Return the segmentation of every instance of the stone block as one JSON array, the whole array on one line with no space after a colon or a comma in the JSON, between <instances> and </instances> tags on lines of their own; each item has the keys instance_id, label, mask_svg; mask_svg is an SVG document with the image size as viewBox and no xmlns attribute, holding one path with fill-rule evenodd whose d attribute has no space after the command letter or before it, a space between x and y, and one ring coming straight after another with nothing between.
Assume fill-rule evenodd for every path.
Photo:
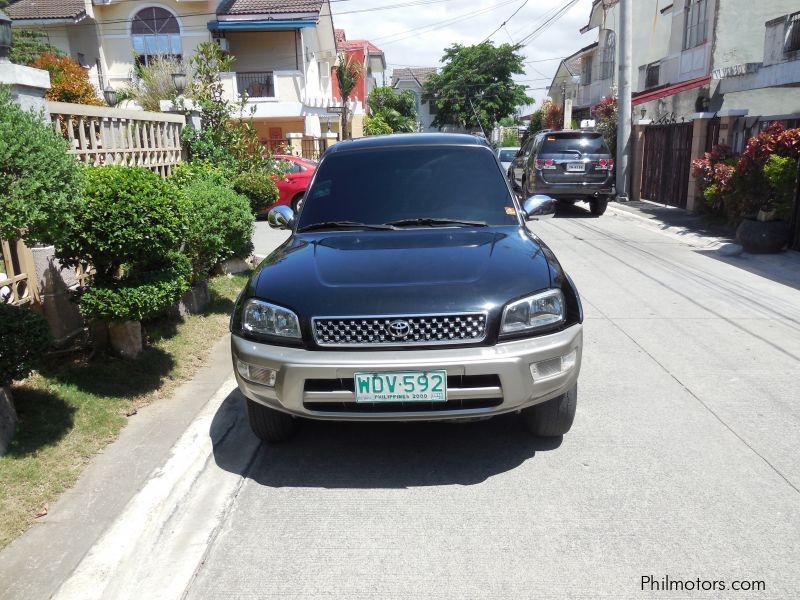
<instances>
[{"instance_id":1,"label":"stone block","mask_svg":"<svg viewBox=\"0 0 800 600\"><path fill-rule=\"evenodd\" d=\"M194 285L183 295L178 303L177 309L180 316L184 316L188 314L198 314L204 311L210 303L210 292L207 281L201 281Z\"/></svg>"},{"instance_id":2,"label":"stone block","mask_svg":"<svg viewBox=\"0 0 800 600\"><path fill-rule=\"evenodd\" d=\"M219 264L215 269L215 273L223 275L230 275L242 273L249 271L251 267L243 258L233 258Z\"/></svg>"},{"instance_id":3,"label":"stone block","mask_svg":"<svg viewBox=\"0 0 800 600\"><path fill-rule=\"evenodd\" d=\"M137 321L128 321L120 323L113 322L108 325L109 339L112 351L119 356L126 359L136 359L142 351L143 347L141 323Z\"/></svg>"}]
</instances>

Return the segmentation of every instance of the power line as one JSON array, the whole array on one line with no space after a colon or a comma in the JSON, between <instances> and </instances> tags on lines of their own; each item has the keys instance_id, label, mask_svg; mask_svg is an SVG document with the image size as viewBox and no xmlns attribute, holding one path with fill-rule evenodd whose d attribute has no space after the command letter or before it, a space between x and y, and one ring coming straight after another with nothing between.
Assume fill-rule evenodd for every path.
<instances>
[{"instance_id":1,"label":"power line","mask_svg":"<svg viewBox=\"0 0 800 600\"><path fill-rule=\"evenodd\" d=\"M490 34L481 42L481 44L487 41L496 33L506 25L506 23L515 17L527 4L529 0L525 0L514 12L511 16L504 21ZM510 38L510 32L509 35ZM513 44L513 38L512 41Z\"/></svg>"}]
</instances>

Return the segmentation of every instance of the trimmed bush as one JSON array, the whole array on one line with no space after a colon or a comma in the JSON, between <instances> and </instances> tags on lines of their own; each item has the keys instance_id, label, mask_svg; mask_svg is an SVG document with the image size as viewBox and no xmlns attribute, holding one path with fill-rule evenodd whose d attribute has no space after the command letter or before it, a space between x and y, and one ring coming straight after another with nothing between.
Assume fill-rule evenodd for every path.
<instances>
[{"instance_id":1,"label":"trimmed bush","mask_svg":"<svg viewBox=\"0 0 800 600\"><path fill-rule=\"evenodd\" d=\"M44 353L48 351L52 342L49 328L46 320L41 314L27 307L0 304L0 367L0 386L8 386L12 381L23 379L39 366Z\"/></svg>"},{"instance_id":2,"label":"trimmed bush","mask_svg":"<svg viewBox=\"0 0 800 600\"><path fill-rule=\"evenodd\" d=\"M138 271L159 270L164 266L164 257L170 252L179 248L185 230L179 190L155 173L142 167L104 166L87 169L86 191L77 222L56 253L69 264L90 262L96 270L95 282L117 281L121 269Z\"/></svg>"},{"instance_id":3,"label":"trimmed bush","mask_svg":"<svg viewBox=\"0 0 800 600\"><path fill-rule=\"evenodd\" d=\"M0 87L0 237L11 239L21 237L32 243L55 243L67 226L74 222L76 207L82 199L84 180L82 167L73 157L67 154L68 145L65 139L32 113L23 111L11 101L8 92Z\"/></svg>"},{"instance_id":4,"label":"trimmed bush","mask_svg":"<svg viewBox=\"0 0 800 600\"><path fill-rule=\"evenodd\" d=\"M188 163L181 163L173 168L172 174L169 179L173 184L182 189L200 180L206 180L216 185L233 189L233 174L231 170L206 161L197 161Z\"/></svg>"},{"instance_id":5,"label":"trimmed bush","mask_svg":"<svg viewBox=\"0 0 800 600\"><path fill-rule=\"evenodd\" d=\"M251 208L252 212L257 214L262 212L273 204L278 200L279 194L278 190L270 174L267 170L259 170L253 169L240 172L235 175L233 181L233 187L236 192L245 196L250 200Z\"/></svg>"},{"instance_id":6,"label":"trimmed bush","mask_svg":"<svg viewBox=\"0 0 800 600\"><path fill-rule=\"evenodd\" d=\"M189 288L188 282L192 268L188 257L174 251L167 258L170 266L161 271L149 272L142 275L136 274L111 283L93 286L80 295L80 310L86 318L108 321L139 321L159 316L172 307Z\"/></svg>"},{"instance_id":7,"label":"trimmed bush","mask_svg":"<svg viewBox=\"0 0 800 600\"><path fill-rule=\"evenodd\" d=\"M191 265L187 257L179 252L186 229L185 215L182 194L173 184L164 180L156 173L140 167L104 166L88 168L86 191L76 222L57 249L57 256L67 265L90 264L96 269L88 288L79 295L80 310L86 317L112 321L139 320L154 317L170 308L188 288Z\"/></svg>"}]
</instances>

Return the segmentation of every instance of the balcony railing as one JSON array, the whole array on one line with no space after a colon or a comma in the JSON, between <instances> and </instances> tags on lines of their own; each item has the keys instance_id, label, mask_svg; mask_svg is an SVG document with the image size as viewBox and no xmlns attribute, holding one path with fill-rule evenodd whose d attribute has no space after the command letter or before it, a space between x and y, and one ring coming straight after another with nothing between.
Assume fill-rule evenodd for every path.
<instances>
[{"instance_id":1,"label":"balcony railing","mask_svg":"<svg viewBox=\"0 0 800 600\"><path fill-rule=\"evenodd\" d=\"M276 94L275 91L275 81L273 72L269 71L263 72L236 72L236 79L238 92L241 96L245 94L250 98L274 98Z\"/></svg>"}]
</instances>

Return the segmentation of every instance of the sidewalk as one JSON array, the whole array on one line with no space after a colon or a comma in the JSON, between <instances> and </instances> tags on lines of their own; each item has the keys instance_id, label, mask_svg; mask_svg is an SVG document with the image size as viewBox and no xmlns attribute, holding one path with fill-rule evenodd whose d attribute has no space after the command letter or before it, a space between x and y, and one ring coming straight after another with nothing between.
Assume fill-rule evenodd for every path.
<instances>
[{"instance_id":1,"label":"sidewalk","mask_svg":"<svg viewBox=\"0 0 800 600\"><path fill-rule=\"evenodd\" d=\"M704 217L679 208L667 206L648 201L633 201L622 203L614 202L609 204L607 216L634 221L641 226L661 233L695 248L702 254L796 289L800 289L800 252L788 250L777 254L753 254L743 253L737 256L723 256L717 251L725 244L734 243L734 232L722 226L710 225Z\"/></svg>"}]
</instances>

